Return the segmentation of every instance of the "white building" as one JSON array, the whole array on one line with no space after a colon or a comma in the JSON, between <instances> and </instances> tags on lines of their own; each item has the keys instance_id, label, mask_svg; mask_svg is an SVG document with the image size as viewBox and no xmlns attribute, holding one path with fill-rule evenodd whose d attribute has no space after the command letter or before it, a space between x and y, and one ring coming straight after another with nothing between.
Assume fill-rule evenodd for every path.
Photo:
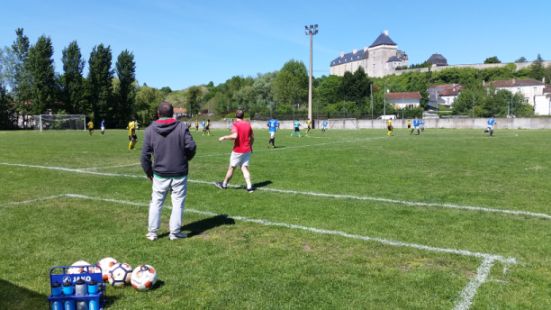
<instances>
[{"instance_id":1,"label":"white building","mask_svg":"<svg viewBox=\"0 0 551 310\"><path fill-rule=\"evenodd\" d=\"M393 105L395 109L402 109L408 107L415 108L420 106L420 102L421 96L419 92L391 92L386 94L385 93L385 98L388 103Z\"/></svg>"},{"instance_id":2,"label":"white building","mask_svg":"<svg viewBox=\"0 0 551 310\"><path fill-rule=\"evenodd\" d=\"M546 88L545 79L541 81L530 79L521 80L517 79L513 79L509 80L497 80L490 83L497 90L507 90L514 94L518 93L523 95L527 101L534 109L535 115L551 115L550 100L551 95L548 88Z\"/></svg>"},{"instance_id":3,"label":"white building","mask_svg":"<svg viewBox=\"0 0 551 310\"><path fill-rule=\"evenodd\" d=\"M434 85L427 89L429 95L429 99L428 106L434 109L439 109L442 107L448 108L448 109L452 107L454 102L457 98L463 88L463 86L459 84L444 84L440 85Z\"/></svg>"},{"instance_id":4,"label":"white building","mask_svg":"<svg viewBox=\"0 0 551 310\"><path fill-rule=\"evenodd\" d=\"M396 44L389 36L387 30L379 35L375 41L368 47L358 50L354 49L351 53L343 53L337 58L332 61L330 65L330 75L342 76L347 72L353 73L361 66L368 76L373 77L381 77L394 73L397 67L407 67L408 63L408 57L406 53L398 49Z\"/></svg>"}]
</instances>

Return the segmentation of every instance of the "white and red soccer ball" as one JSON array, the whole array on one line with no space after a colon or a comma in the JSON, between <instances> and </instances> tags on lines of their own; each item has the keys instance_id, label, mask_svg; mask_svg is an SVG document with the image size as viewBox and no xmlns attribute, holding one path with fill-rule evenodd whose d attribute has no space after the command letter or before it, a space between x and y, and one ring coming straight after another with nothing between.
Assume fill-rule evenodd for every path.
<instances>
[{"instance_id":1,"label":"white and red soccer ball","mask_svg":"<svg viewBox=\"0 0 551 310\"><path fill-rule=\"evenodd\" d=\"M82 260L78 260L71 265L72 266L68 268L67 273L70 274L79 274L87 272L88 269L83 266L88 266L91 264L86 261ZM94 271L90 270L88 272L92 272Z\"/></svg>"},{"instance_id":2,"label":"white and red soccer ball","mask_svg":"<svg viewBox=\"0 0 551 310\"><path fill-rule=\"evenodd\" d=\"M140 265L136 267L132 273L131 280L132 287L139 291L145 291L151 289L155 284L157 280L157 273L155 269L151 265L143 264L145 265Z\"/></svg>"},{"instance_id":3,"label":"white and red soccer ball","mask_svg":"<svg viewBox=\"0 0 551 310\"><path fill-rule=\"evenodd\" d=\"M131 280L132 272L132 268L129 264L125 263L118 263L108 271L108 280L109 284L115 287L121 287L126 284L130 284Z\"/></svg>"},{"instance_id":4,"label":"white and red soccer ball","mask_svg":"<svg viewBox=\"0 0 551 310\"><path fill-rule=\"evenodd\" d=\"M118 262L117 260L111 257L105 257L98 262L97 265L101 268L102 276L104 282L108 282L109 276L109 272Z\"/></svg>"}]
</instances>

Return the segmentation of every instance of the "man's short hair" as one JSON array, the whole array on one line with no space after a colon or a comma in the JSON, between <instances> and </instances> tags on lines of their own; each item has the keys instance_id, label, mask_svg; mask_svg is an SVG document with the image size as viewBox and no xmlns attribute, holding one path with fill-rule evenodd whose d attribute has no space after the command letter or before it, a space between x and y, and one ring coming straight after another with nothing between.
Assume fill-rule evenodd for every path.
<instances>
[{"instance_id":1,"label":"man's short hair","mask_svg":"<svg viewBox=\"0 0 551 310\"><path fill-rule=\"evenodd\" d=\"M241 119L245 118L244 117L244 111L242 110L237 110L236 113L236 118Z\"/></svg>"},{"instance_id":2,"label":"man's short hair","mask_svg":"<svg viewBox=\"0 0 551 310\"><path fill-rule=\"evenodd\" d=\"M174 111L172 104L168 102L163 102L159 105L158 109L158 113L159 117L173 117Z\"/></svg>"}]
</instances>

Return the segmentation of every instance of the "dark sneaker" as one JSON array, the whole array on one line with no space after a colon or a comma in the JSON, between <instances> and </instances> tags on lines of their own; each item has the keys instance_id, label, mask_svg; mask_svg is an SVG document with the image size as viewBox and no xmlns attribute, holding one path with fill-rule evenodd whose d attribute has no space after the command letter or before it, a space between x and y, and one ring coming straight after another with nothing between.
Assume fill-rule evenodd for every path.
<instances>
[{"instance_id":1,"label":"dark sneaker","mask_svg":"<svg viewBox=\"0 0 551 310\"><path fill-rule=\"evenodd\" d=\"M171 240L175 240L187 238L189 236L185 233L184 233L178 232L180 233L171 234L169 235L169 239Z\"/></svg>"},{"instance_id":2,"label":"dark sneaker","mask_svg":"<svg viewBox=\"0 0 551 310\"><path fill-rule=\"evenodd\" d=\"M255 191L254 187L250 187L252 188L248 188L246 189L248 193L251 193Z\"/></svg>"},{"instance_id":3,"label":"dark sneaker","mask_svg":"<svg viewBox=\"0 0 551 310\"><path fill-rule=\"evenodd\" d=\"M217 188L222 189L227 189L227 186L225 186L224 187L223 182L215 182L214 184Z\"/></svg>"}]
</instances>

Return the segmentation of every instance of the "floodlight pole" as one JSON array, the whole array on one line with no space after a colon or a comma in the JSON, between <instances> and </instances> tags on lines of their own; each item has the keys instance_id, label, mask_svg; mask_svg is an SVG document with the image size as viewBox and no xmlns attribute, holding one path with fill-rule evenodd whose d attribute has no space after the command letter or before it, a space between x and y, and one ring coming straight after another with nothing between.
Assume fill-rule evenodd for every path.
<instances>
[{"instance_id":1,"label":"floodlight pole","mask_svg":"<svg viewBox=\"0 0 551 310\"><path fill-rule=\"evenodd\" d=\"M312 115L312 88L313 66L313 36L318 33L318 24L313 25L305 26L305 34L310 36L310 43L309 66L309 78L308 99L308 118L311 122L313 129L315 125Z\"/></svg>"}]
</instances>

